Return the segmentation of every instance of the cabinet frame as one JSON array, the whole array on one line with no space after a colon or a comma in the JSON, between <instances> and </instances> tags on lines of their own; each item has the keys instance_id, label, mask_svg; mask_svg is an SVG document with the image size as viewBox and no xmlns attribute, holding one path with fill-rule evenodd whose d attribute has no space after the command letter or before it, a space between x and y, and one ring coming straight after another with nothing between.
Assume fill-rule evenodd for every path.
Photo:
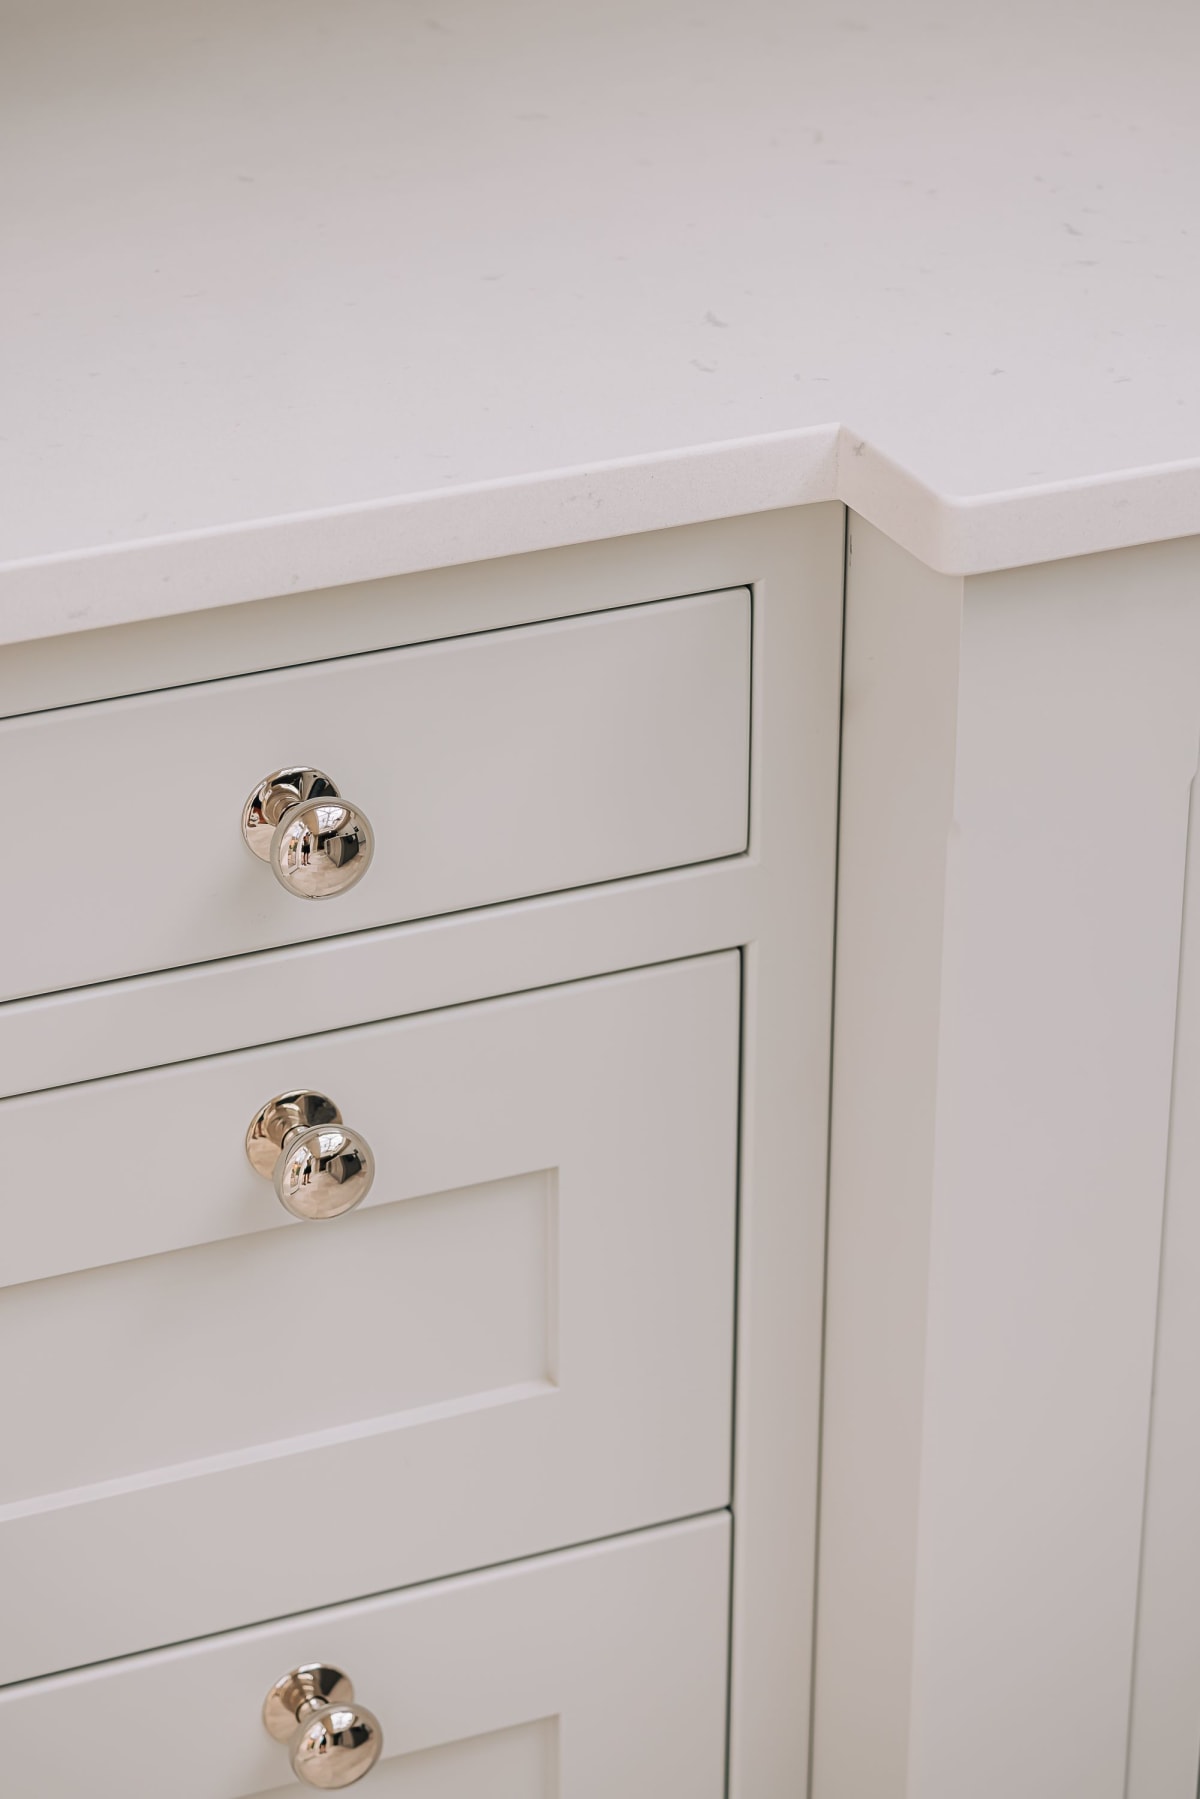
<instances>
[{"instance_id":1,"label":"cabinet frame","mask_svg":"<svg viewBox=\"0 0 1200 1799\"><path fill-rule=\"evenodd\" d=\"M0 1006L0 1093L14 1093L727 948L744 952L729 1752L730 1799L807 1791L815 1568L841 674L844 508L831 502L417 575L12 647L1 660L0 711L69 703L172 684L199 667L206 677L742 585L753 593L749 849L720 863L520 902Z\"/></svg>"}]
</instances>

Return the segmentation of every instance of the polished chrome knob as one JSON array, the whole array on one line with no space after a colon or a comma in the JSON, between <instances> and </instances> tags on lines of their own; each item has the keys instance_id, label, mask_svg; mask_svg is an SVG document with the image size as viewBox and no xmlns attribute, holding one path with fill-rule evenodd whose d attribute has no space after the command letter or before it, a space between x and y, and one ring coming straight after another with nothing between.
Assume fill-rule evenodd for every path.
<instances>
[{"instance_id":1,"label":"polished chrome knob","mask_svg":"<svg viewBox=\"0 0 1200 1799\"><path fill-rule=\"evenodd\" d=\"M296 1217L308 1220L332 1218L355 1208L365 1197L374 1179L375 1165L370 1147L360 1135L344 1126L338 1106L324 1094L305 1089L277 1095L253 1118L246 1135L246 1153L254 1171L271 1180L281 1204Z\"/></svg>"},{"instance_id":2,"label":"polished chrome knob","mask_svg":"<svg viewBox=\"0 0 1200 1799\"><path fill-rule=\"evenodd\" d=\"M360 1780L379 1761L384 1737L378 1719L366 1708L355 1704L352 1682L338 1669L318 1663L301 1665L281 1678L270 1690L263 1704L263 1723L274 1740L288 1744L292 1770L301 1781L320 1790L340 1790Z\"/></svg>"},{"instance_id":3,"label":"polished chrome knob","mask_svg":"<svg viewBox=\"0 0 1200 1799\"><path fill-rule=\"evenodd\" d=\"M374 833L364 813L342 798L335 784L319 770L308 768L278 770L257 786L243 807L242 835L255 855L269 863L277 879L288 892L305 899L322 899L346 892L365 875L374 851Z\"/></svg>"}]
</instances>

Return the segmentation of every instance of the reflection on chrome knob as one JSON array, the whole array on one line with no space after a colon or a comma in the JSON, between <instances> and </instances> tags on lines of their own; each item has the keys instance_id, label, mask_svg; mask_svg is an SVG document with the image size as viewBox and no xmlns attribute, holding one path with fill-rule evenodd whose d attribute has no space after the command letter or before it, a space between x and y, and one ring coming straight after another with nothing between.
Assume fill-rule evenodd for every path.
<instances>
[{"instance_id":1,"label":"reflection on chrome knob","mask_svg":"<svg viewBox=\"0 0 1200 1799\"><path fill-rule=\"evenodd\" d=\"M280 884L289 892L305 899L321 899L341 894L357 884L369 867L374 848L374 834L365 814L341 797L335 784L319 770L308 768L278 770L257 786L243 809L242 834L254 854L269 863Z\"/></svg>"},{"instance_id":2,"label":"reflection on chrome knob","mask_svg":"<svg viewBox=\"0 0 1200 1799\"><path fill-rule=\"evenodd\" d=\"M296 1217L307 1220L332 1218L355 1208L367 1194L374 1178L375 1165L370 1147L362 1137L344 1125L338 1107L327 1096L307 1089L277 1095L253 1118L246 1135L246 1154L256 1172L271 1180L281 1204Z\"/></svg>"},{"instance_id":3,"label":"reflection on chrome knob","mask_svg":"<svg viewBox=\"0 0 1200 1799\"><path fill-rule=\"evenodd\" d=\"M322 1790L340 1790L360 1780L377 1762L382 1750L382 1729L375 1715L355 1703L352 1683L340 1670L320 1663L302 1665L281 1678L269 1691L263 1706L263 1723L274 1740L288 1744L292 1770L302 1782Z\"/></svg>"}]
</instances>

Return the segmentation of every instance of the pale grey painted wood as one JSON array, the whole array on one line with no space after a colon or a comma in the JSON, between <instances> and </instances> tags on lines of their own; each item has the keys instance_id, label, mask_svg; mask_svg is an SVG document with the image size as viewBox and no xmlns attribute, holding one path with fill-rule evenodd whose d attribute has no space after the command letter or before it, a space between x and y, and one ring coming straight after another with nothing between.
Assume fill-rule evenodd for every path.
<instances>
[{"instance_id":1,"label":"pale grey painted wood","mask_svg":"<svg viewBox=\"0 0 1200 1799\"><path fill-rule=\"evenodd\" d=\"M751 855L762 871L755 914L744 952L743 1081L735 1487L736 1545L732 1618L731 1799L801 1795L807 1783L820 1396L842 603L843 517L816 509L794 514L794 536L777 558L763 550L755 569L755 667Z\"/></svg>"},{"instance_id":2,"label":"pale grey painted wood","mask_svg":"<svg viewBox=\"0 0 1200 1799\"><path fill-rule=\"evenodd\" d=\"M736 1470L737 1549L733 1598L734 1670L730 1787L735 1799L803 1792L807 1765L818 1436L839 693L843 510L818 505L456 571L434 598L419 578L385 599L383 588L314 597L303 656L377 647L447 630L479 629L586 606L745 585L753 586L756 642L749 851L735 860L324 942L0 1006L0 1076L8 1093L250 1044L723 947L746 945L737 1387ZM107 655L100 633L63 641L38 662L45 696L60 677L76 698L119 686L126 658L138 683L177 680L188 654L137 633ZM251 666L271 635L235 627L257 611L252 605L212 615L224 621L206 649L208 673ZM148 1547L131 1531L116 1560L137 1566ZM465 1471L462 1503L474 1502L478 1483ZM98 645L94 677L87 670L86 642Z\"/></svg>"},{"instance_id":3,"label":"pale grey painted wood","mask_svg":"<svg viewBox=\"0 0 1200 1799\"><path fill-rule=\"evenodd\" d=\"M774 865L757 854L665 875L461 914L0 1005L0 1093L9 1094L599 972L754 940L776 883ZM796 837L798 877L817 892L833 853L832 799L819 794L821 781L836 782L837 678L829 621L840 617L842 510L832 506L811 506L279 601L294 624L286 645L308 656L428 637L441 629L477 630L627 598L754 582L762 605L798 613L796 667L758 668L759 707L772 695L772 739L808 782L795 812L782 771L776 815ZM135 684L155 686L185 676L193 653L192 627L199 630L208 670L226 673L258 655L278 660L281 613L264 601L187 620L165 620L35 644L43 700L62 687L83 698L113 690L132 668ZM25 648L15 645L0 656L0 678ZM760 716L755 742L768 742Z\"/></svg>"},{"instance_id":4,"label":"pale grey painted wood","mask_svg":"<svg viewBox=\"0 0 1200 1799\"><path fill-rule=\"evenodd\" d=\"M912 1774L914 1791L944 1799L970 1785L980 1799L1022 1791L1027 1799L1058 1799L1065 1792L1115 1799L1123 1792L1167 1148L1188 803L1200 739L1200 544L1186 560L1151 549L968 583L964 618L954 836L950 845L928 1346ZM964 1654L962 1618L979 1619L972 1655Z\"/></svg>"},{"instance_id":5,"label":"pale grey painted wood","mask_svg":"<svg viewBox=\"0 0 1200 1799\"><path fill-rule=\"evenodd\" d=\"M405 1014L724 949L753 939L762 917L770 876L759 862L742 856L688 869L338 938L0 1005L0 1098L13 1095Z\"/></svg>"},{"instance_id":6,"label":"pale grey painted wood","mask_svg":"<svg viewBox=\"0 0 1200 1799\"><path fill-rule=\"evenodd\" d=\"M7 997L138 973L738 853L746 848L750 596L736 591L199 686L9 721L0 727L0 774L13 788L34 789L46 828L8 861L0 991ZM241 841L240 818L248 794L274 769L306 763L324 770L371 819L378 839L374 864L353 892L316 904L288 895Z\"/></svg>"},{"instance_id":7,"label":"pale grey painted wood","mask_svg":"<svg viewBox=\"0 0 1200 1799\"><path fill-rule=\"evenodd\" d=\"M925 1353L946 847L951 827L962 582L933 574L857 518L852 518L847 579L838 909L838 984L835 1022L813 1771L817 1799L898 1799L907 1792Z\"/></svg>"},{"instance_id":8,"label":"pale grey painted wood","mask_svg":"<svg viewBox=\"0 0 1200 1799\"><path fill-rule=\"evenodd\" d=\"M721 1799L724 1792L729 1519L716 1516L627 1539L429 1585L0 1692L8 1793L43 1799L277 1799L306 1790L288 1779L286 1750L268 1737L259 1719L262 1700L271 1683L300 1662L324 1659L346 1670L384 1728L384 1757L361 1791L391 1799L610 1799ZM336 1559L346 1532L321 1532L320 1550Z\"/></svg>"},{"instance_id":9,"label":"pale grey painted wood","mask_svg":"<svg viewBox=\"0 0 1200 1799\"><path fill-rule=\"evenodd\" d=\"M1130 1730L1127 1799L1195 1799L1200 1776L1200 1105L1200 835L1196 783L1192 786L1169 1165L1164 1222L1159 1312Z\"/></svg>"},{"instance_id":10,"label":"pale grey painted wood","mask_svg":"<svg viewBox=\"0 0 1200 1799\"><path fill-rule=\"evenodd\" d=\"M650 602L742 585L762 562L795 538L795 509L663 530L328 588L16 643L0 644L0 718L186 684ZM841 516L840 506L805 507L805 517Z\"/></svg>"},{"instance_id":11,"label":"pale grey painted wood","mask_svg":"<svg viewBox=\"0 0 1200 1799\"><path fill-rule=\"evenodd\" d=\"M25 1373L12 1397L0 1508L0 1582L6 1597L0 1679L10 1680L721 1506L729 1501L736 1193L739 956L728 954L3 1103L4 1135L24 1145L10 1191L38 1194L38 1204L16 1209L0 1295L0 1362ZM374 1148L379 1172L362 1211L319 1224L293 1221L242 1153L245 1126L271 1094L299 1085L330 1093Z\"/></svg>"},{"instance_id":12,"label":"pale grey painted wood","mask_svg":"<svg viewBox=\"0 0 1200 1799\"><path fill-rule=\"evenodd\" d=\"M848 703L843 816L875 823L880 853L843 861L838 969L825 1474L815 1799L858 1799L859 1739L878 1715L889 1720L887 1762L869 1790L880 1799L1061 1799L1065 1793L1120 1799L1124 1789L1171 1086L1188 805L1200 738L1200 544L1153 548L968 582L957 656L943 662L938 704L958 708L953 734L917 735L917 758L894 752L914 670L855 633L853 576L847 690L868 700L857 721ZM914 632L931 625L938 584L910 580L911 563L875 540L871 604L903 609ZM877 1441L881 1464L907 1470L891 1521L861 1487ZM918 935L892 929L897 895L902 919L923 887ZM880 1298L885 1329L870 1332L870 1299ZM875 1629L896 1652L874 1658ZM944 879L941 929L929 934Z\"/></svg>"}]
</instances>

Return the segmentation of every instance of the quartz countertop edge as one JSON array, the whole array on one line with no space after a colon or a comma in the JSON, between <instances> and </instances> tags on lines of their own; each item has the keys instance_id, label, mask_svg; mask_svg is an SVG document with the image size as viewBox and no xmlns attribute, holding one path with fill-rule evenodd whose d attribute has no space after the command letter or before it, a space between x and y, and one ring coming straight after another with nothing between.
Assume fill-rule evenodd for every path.
<instances>
[{"instance_id":1,"label":"quartz countertop edge","mask_svg":"<svg viewBox=\"0 0 1200 1799\"><path fill-rule=\"evenodd\" d=\"M1177 0L943 3L939 0L638 0L566 7L553 0L288 1L0 0L0 171L8 252L0 304L0 645L838 499L938 574L971 576L1200 534L1200 233L1196 228L1200 8Z\"/></svg>"},{"instance_id":2,"label":"quartz countertop edge","mask_svg":"<svg viewBox=\"0 0 1200 1799\"><path fill-rule=\"evenodd\" d=\"M968 576L1200 533L1200 459L964 498L941 496L846 426L827 425L574 467L0 564L0 644L20 642L529 552L828 500L840 500L937 573Z\"/></svg>"}]
</instances>

